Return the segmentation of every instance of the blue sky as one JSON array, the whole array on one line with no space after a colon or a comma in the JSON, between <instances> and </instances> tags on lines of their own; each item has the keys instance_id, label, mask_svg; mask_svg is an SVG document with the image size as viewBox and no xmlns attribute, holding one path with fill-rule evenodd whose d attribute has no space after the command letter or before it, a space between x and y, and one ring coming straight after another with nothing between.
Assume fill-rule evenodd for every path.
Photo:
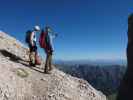
<instances>
[{"instance_id":1,"label":"blue sky","mask_svg":"<svg viewBox=\"0 0 133 100\"><path fill-rule=\"evenodd\" d=\"M54 58L57 59L69 60L76 59L125 59L125 52L127 41L127 18L129 14L133 11L133 0L1 0L0 5L0 29L15 37L24 43L25 33L27 29L32 29L34 25L39 25L43 28L46 24L51 25L56 32L58 32L58 36L55 40L54 45L55 43L55 53ZM44 55L42 52L41 50L41 54Z\"/></svg>"}]
</instances>

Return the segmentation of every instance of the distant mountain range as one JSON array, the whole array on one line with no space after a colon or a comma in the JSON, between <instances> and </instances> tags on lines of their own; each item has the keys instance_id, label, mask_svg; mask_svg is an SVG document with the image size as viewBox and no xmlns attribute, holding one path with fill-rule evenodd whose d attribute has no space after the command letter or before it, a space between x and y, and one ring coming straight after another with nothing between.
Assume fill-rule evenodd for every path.
<instances>
[{"instance_id":1,"label":"distant mountain range","mask_svg":"<svg viewBox=\"0 0 133 100\"><path fill-rule=\"evenodd\" d=\"M119 86L121 80L126 70L126 66L122 65L114 65L116 64L110 65L98 65L82 64L71 65L69 64L57 64L56 67L61 70L73 76L80 78L82 78L88 81L92 86L101 91L105 94L107 95L111 95L116 93Z\"/></svg>"},{"instance_id":2,"label":"distant mountain range","mask_svg":"<svg viewBox=\"0 0 133 100\"><path fill-rule=\"evenodd\" d=\"M127 63L126 59L122 59L110 60L104 60L100 59L102 60L54 60L54 63L57 64L71 65L74 65L79 64L77 65L82 64L95 65L126 65Z\"/></svg>"},{"instance_id":3,"label":"distant mountain range","mask_svg":"<svg viewBox=\"0 0 133 100\"><path fill-rule=\"evenodd\" d=\"M72 75L73 76L80 78L82 78L88 81L93 86L97 89L103 92L104 94L109 95L114 94L116 93L119 86L121 80L124 74L126 69L127 61L123 59L118 59L116 60L70 60L68 61L64 60L55 60L54 62L58 69L59 69L67 73Z\"/></svg>"}]
</instances>

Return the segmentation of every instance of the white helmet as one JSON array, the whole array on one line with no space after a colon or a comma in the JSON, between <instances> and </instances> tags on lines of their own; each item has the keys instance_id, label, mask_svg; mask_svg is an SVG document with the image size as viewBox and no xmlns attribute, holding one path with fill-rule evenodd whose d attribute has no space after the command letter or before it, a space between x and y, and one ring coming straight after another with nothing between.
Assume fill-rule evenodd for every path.
<instances>
[{"instance_id":1,"label":"white helmet","mask_svg":"<svg viewBox=\"0 0 133 100\"><path fill-rule=\"evenodd\" d=\"M40 27L36 25L35 27L34 25L34 30L36 31L40 31Z\"/></svg>"}]
</instances>

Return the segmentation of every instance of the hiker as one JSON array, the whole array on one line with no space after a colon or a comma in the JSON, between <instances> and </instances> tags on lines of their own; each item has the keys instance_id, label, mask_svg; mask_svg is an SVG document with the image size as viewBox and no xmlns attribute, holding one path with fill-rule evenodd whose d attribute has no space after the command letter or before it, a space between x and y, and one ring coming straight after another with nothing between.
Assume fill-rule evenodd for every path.
<instances>
[{"instance_id":1,"label":"hiker","mask_svg":"<svg viewBox=\"0 0 133 100\"><path fill-rule=\"evenodd\" d=\"M54 49L53 46L53 40L57 35L57 34L53 32L49 26L47 26L46 25L45 30L46 31L42 30L39 41L41 48L43 48L46 54L46 58L44 72L46 73L50 73L51 72L53 68L52 63L52 57Z\"/></svg>"},{"instance_id":2,"label":"hiker","mask_svg":"<svg viewBox=\"0 0 133 100\"><path fill-rule=\"evenodd\" d=\"M30 52L29 57L29 61L30 59L29 64L31 66L35 66L36 64L37 48L36 41L36 34L39 30L40 32L40 27L39 26L35 26L33 30L28 30L26 33L26 40L25 40L29 47Z\"/></svg>"}]
</instances>

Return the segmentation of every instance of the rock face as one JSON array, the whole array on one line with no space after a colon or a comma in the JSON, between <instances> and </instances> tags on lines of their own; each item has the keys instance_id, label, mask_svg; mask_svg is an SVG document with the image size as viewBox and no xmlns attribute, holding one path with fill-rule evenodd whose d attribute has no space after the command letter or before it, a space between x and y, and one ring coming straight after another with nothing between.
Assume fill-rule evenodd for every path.
<instances>
[{"instance_id":1,"label":"rock face","mask_svg":"<svg viewBox=\"0 0 133 100\"><path fill-rule=\"evenodd\" d=\"M22 44L14 38L2 32L0 32L0 100L106 100L106 96L99 91L95 90L90 84L83 80L78 78L76 78L62 72L55 68L52 72L51 74L44 74L43 71L43 64L40 66L32 67L32 68L28 66L28 61L27 63L28 58L27 53L28 55L28 49L24 48L23 44Z\"/></svg>"},{"instance_id":2,"label":"rock face","mask_svg":"<svg viewBox=\"0 0 133 100\"><path fill-rule=\"evenodd\" d=\"M128 66L127 64L128 67L122 82L121 83L121 87L120 85L119 92L117 98L117 100L132 100L133 91L132 93L133 89L133 14L131 14L128 19L128 38L127 53L127 62Z\"/></svg>"}]
</instances>

